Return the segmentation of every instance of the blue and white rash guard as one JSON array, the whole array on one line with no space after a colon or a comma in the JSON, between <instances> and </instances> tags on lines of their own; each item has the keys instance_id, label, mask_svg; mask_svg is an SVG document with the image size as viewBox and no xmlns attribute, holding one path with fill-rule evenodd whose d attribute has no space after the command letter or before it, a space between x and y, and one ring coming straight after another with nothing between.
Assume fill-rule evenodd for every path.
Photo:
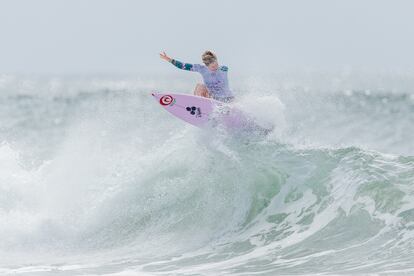
<instances>
[{"instance_id":1,"label":"blue and white rash guard","mask_svg":"<svg viewBox=\"0 0 414 276\"><path fill-rule=\"evenodd\" d=\"M229 88L228 77L227 78L228 66L221 66L215 71L211 71L207 66L199 64L195 64L183 63L177 60L172 59L171 63L180 69L191 71L198 72L202 75L204 82L210 94L214 99L219 100L225 101L227 99L234 97L232 92Z\"/></svg>"}]
</instances>

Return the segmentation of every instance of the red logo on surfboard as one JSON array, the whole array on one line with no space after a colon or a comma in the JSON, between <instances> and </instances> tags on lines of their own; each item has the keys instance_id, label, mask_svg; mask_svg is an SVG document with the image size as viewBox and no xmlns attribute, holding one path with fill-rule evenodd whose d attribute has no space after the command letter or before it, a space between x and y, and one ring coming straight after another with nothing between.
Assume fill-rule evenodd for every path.
<instances>
[{"instance_id":1,"label":"red logo on surfboard","mask_svg":"<svg viewBox=\"0 0 414 276\"><path fill-rule=\"evenodd\" d=\"M165 95L161 97L159 101L161 105L165 106L167 105L171 105L169 104L173 103L174 98L172 96L168 95Z\"/></svg>"}]
</instances>

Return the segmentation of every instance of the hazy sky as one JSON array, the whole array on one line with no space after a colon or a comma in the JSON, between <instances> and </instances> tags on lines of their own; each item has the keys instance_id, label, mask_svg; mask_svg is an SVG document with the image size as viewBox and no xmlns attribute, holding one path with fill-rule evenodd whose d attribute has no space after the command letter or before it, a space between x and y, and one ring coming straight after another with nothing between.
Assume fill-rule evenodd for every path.
<instances>
[{"instance_id":1,"label":"hazy sky","mask_svg":"<svg viewBox=\"0 0 414 276\"><path fill-rule=\"evenodd\" d=\"M159 59L158 52L163 50L180 60L193 63L200 62L200 54L208 48L219 54L219 61L240 72L257 71L281 71L289 69L339 69L347 67L375 70L412 69L414 65L414 1L390 0L331 0L275 1L211 0L207 1L187 0L161 1L116 0L0 0L0 73L120 73L167 72L173 69Z\"/></svg>"}]
</instances>

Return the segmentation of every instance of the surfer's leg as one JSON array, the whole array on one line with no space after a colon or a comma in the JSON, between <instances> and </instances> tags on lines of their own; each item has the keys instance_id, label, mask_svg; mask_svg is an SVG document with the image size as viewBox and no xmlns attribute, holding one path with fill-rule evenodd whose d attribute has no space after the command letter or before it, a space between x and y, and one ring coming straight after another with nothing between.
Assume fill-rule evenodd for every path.
<instances>
[{"instance_id":1,"label":"surfer's leg","mask_svg":"<svg viewBox=\"0 0 414 276\"><path fill-rule=\"evenodd\" d=\"M194 91L194 95L203 97L210 98L210 96L206 86L203 84L197 84Z\"/></svg>"}]
</instances>

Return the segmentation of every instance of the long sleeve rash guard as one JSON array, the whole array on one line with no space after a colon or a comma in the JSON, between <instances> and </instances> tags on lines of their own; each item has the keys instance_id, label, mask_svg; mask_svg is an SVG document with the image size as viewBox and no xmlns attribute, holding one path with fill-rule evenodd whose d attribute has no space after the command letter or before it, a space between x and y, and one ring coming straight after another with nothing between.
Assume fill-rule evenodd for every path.
<instances>
[{"instance_id":1,"label":"long sleeve rash guard","mask_svg":"<svg viewBox=\"0 0 414 276\"><path fill-rule=\"evenodd\" d=\"M197 72L201 74L203 78L204 83L206 86L210 94L213 98L218 100L226 98L233 97L233 93L229 88L229 84L227 75L228 71L228 66L221 66L215 71L211 71L206 65L196 64L184 63L174 59L172 59L171 63L178 68L189 71Z\"/></svg>"}]
</instances>

